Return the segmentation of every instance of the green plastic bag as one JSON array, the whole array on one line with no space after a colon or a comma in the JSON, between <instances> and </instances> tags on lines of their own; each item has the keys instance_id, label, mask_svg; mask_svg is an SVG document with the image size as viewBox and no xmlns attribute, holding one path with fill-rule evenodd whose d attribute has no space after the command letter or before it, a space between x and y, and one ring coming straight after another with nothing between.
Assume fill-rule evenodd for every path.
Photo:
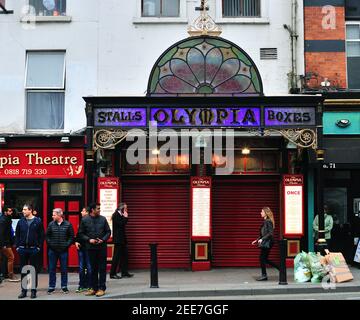
<instances>
[{"instance_id":1,"label":"green plastic bag","mask_svg":"<svg viewBox=\"0 0 360 320\"><path fill-rule=\"evenodd\" d=\"M303 252L301 252L295 257L294 262L294 280L299 283L308 282L311 278L311 273L310 266L307 253Z\"/></svg>"},{"instance_id":2,"label":"green plastic bag","mask_svg":"<svg viewBox=\"0 0 360 320\"><path fill-rule=\"evenodd\" d=\"M321 264L319 256L313 252L309 252L308 255L308 260L310 265L310 269L312 274L311 282L314 283L321 283L321 282L323 278L327 273L324 266Z\"/></svg>"}]
</instances>

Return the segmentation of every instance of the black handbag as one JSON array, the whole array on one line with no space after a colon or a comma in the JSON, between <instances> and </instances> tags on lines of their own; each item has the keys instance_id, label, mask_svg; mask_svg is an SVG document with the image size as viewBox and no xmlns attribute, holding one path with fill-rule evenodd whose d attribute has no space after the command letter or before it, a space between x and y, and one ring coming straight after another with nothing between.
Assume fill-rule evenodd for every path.
<instances>
[{"instance_id":1,"label":"black handbag","mask_svg":"<svg viewBox=\"0 0 360 320\"><path fill-rule=\"evenodd\" d=\"M264 248L269 249L272 247L272 240L270 239L265 239L261 242L260 247L260 248Z\"/></svg>"}]
</instances>

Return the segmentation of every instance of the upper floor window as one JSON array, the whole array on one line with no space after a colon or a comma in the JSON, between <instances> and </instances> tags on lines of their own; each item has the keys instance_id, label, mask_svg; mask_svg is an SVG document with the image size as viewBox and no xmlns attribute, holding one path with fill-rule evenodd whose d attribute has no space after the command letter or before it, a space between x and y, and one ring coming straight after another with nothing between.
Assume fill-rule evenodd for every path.
<instances>
[{"instance_id":1,"label":"upper floor window","mask_svg":"<svg viewBox=\"0 0 360 320\"><path fill-rule=\"evenodd\" d=\"M25 83L26 93L26 128L29 130L60 130L64 129L64 110L65 88L65 52L53 51L36 51L27 53L26 79Z\"/></svg>"},{"instance_id":2,"label":"upper floor window","mask_svg":"<svg viewBox=\"0 0 360 320\"><path fill-rule=\"evenodd\" d=\"M352 23L346 25L346 37L347 65L348 89L360 89L360 23Z\"/></svg>"},{"instance_id":3,"label":"upper floor window","mask_svg":"<svg viewBox=\"0 0 360 320\"><path fill-rule=\"evenodd\" d=\"M29 0L29 6L34 8L35 14L35 15L40 16L66 16L66 0Z\"/></svg>"},{"instance_id":4,"label":"upper floor window","mask_svg":"<svg viewBox=\"0 0 360 320\"><path fill-rule=\"evenodd\" d=\"M145 17L179 17L180 9L180 3L179 5L180 0L142 0L142 16Z\"/></svg>"},{"instance_id":5,"label":"upper floor window","mask_svg":"<svg viewBox=\"0 0 360 320\"><path fill-rule=\"evenodd\" d=\"M223 17L260 17L261 15L261 0L222 0L223 2Z\"/></svg>"}]
</instances>

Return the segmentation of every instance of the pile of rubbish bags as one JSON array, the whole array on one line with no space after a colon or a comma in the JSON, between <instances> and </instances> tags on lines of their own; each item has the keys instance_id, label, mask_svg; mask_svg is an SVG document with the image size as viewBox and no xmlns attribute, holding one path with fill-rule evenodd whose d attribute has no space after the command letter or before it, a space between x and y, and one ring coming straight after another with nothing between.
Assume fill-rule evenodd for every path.
<instances>
[{"instance_id":1,"label":"pile of rubbish bags","mask_svg":"<svg viewBox=\"0 0 360 320\"><path fill-rule=\"evenodd\" d=\"M302 283L310 281L313 283L321 283L322 279L326 276L329 271L327 267L323 263L325 257L322 256L313 252L305 253L307 252L301 252L295 257L294 264L294 272L295 282Z\"/></svg>"}]
</instances>

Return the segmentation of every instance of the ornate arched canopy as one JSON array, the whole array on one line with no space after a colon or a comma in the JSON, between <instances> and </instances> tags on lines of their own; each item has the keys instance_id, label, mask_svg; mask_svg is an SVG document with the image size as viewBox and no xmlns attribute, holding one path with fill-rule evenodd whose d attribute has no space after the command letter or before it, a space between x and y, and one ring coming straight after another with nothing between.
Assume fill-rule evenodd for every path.
<instances>
[{"instance_id":1,"label":"ornate arched canopy","mask_svg":"<svg viewBox=\"0 0 360 320\"><path fill-rule=\"evenodd\" d=\"M207 36L193 37L187 38L175 44L166 50L156 62L151 72L149 79L147 93L148 96L166 95L236 95L263 95L263 90L261 76L254 62L245 51L233 43L223 38Z\"/></svg>"}]
</instances>

